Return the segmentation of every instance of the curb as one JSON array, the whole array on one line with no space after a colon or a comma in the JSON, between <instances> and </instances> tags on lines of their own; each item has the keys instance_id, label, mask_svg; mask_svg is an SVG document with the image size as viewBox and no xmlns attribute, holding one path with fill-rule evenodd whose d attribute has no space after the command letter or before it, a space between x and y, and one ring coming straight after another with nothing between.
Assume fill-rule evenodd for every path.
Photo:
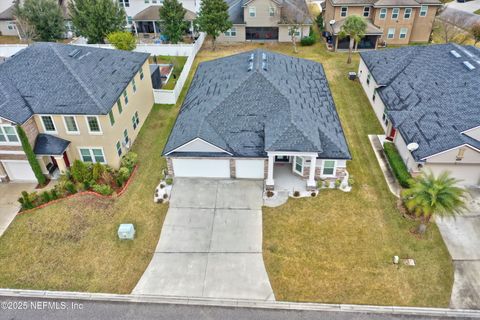
<instances>
[{"instance_id":1,"label":"curb","mask_svg":"<svg viewBox=\"0 0 480 320\"><path fill-rule=\"evenodd\" d=\"M140 295L95 293L69 292L57 291L23 290L17 289L0 289L0 297L60 299L75 300L138 303L171 304L199 306L227 307L248 308L264 309L293 310L335 312L348 312L385 314L408 315L439 316L457 318L463 318L467 317L480 319L480 310L437 308L386 306L339 304L305 303L253 300L220 299L175 297L176 296Z\"/></svg>"}]
</instances>

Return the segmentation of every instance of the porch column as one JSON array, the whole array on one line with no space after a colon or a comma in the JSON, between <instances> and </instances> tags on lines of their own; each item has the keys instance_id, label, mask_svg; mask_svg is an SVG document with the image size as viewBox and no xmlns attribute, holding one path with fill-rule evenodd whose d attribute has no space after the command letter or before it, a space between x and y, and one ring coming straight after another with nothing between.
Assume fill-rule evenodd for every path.
<instances>
[{"instance_id":1,"label":"porch column","mask_svg":"<svg viewBox=\"0 0 480 320\"><path fill-rule=\"evenodd\" d=\"M155 21L151 22L153 23L154 36L156 37L157 34Z\"/></svg>"},{"instance_id":2,"label":"porch column","mask_svg":"<svg viewBox=\"0 0 480 320\"><path fill-rule=\"evenodd\" d=\"M133 25L136 37L138 37L137 22L135 21L133 21Z\"/></svg>"},{"instance_id":3,"label":"porch column","mask_svg":"<svg viewBox=\"0 0 480 320\"><path fill-rule=\"evenodd\" d=\"M274 164L275 156L273 155L268 155L268 170L266 182L267 188L267 190L270 186L270 189L273 189L274 184L273 173Z\"/></svg>"},{"instance_id":4,"label":"porch column","mask_svg":"<svg viewBox=\"0 0 480 320\"><path fill-rule=\"evenodd\" d=\"M309 173L309 177L307 183L307 187L310 188L316 188L315 176L316 166L316 154L315 156L311 156L310 167Z\"/></svg>"},{"instance_id":5,"label":"porch column","mask_svg":"<svg viewBox=\"0 0 480 320\"><path fill-rule=\"evenodd\" d=\"M45 163L43 159L43 156L37 156L37 160L41 169L42 173L46 175L49 174L49 173L46 167Z\"/></svg>"},{"instance_id":6,"label":"porch column","mask_svg":"<svg viewBox=\"0 0 480 320\"><path fill-rule=\"evenodd\" d=\"M64 173L68 170L67 169L63 156L58 156L60 157L54 157L57 163L60 173Z\"/></svg>"}]
</instances>

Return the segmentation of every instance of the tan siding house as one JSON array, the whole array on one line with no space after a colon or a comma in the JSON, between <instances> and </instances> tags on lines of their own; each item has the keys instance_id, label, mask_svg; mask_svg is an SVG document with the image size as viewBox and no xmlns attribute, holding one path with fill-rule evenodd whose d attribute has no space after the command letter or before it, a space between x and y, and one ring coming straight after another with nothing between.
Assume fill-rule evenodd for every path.
<instances>
[{"instance_id":1,"label":"tan siding house","mask_svg":"<svg viewBox=\"0 0 480 320\"><path fill-rule=\"evenodd\" d=\"M154 103L148 60L148 54L142 54L113 50L71 46L58 44L34 44L0 66L0 83L4 84L10 80L10 84L5 88L18 95L0 95L0 178L16 181L30 181L35 180L18 137L16 126L20 125L26 133L44 174L53 177L64 171L76 160L91 162L99 162L118 168L122 156L128 151L138 134ZM39 60L39 65L32 64L32 68L56 69L56 74L49 70L35 70L39 73L31 75L31 84L38 87L37 80L44 79L42 89L49 93L50 97L45 97L31 88L15 88L25 72L19 59L28 60L34 56ZM23 90L31 89L30 96L23 96ZM43 79L45 73L55 75L50 78ZM48 86L55 85L54 90L49 91ZM61 81L61 85L56 84L56 78ZM45 65L46 60L50 60L50 64ZM83 70L75 70L75 68L86 68Z\"/></svg>"}]
</instances>

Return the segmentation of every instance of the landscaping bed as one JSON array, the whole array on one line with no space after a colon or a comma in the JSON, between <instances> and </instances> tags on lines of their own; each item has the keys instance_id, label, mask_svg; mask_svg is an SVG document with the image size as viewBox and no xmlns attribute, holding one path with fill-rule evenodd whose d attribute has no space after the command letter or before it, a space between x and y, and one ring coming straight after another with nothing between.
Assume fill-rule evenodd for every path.
<instances>
[{"instance_id":1,"label":"landscaping bed","mask_svg":"<svg viewBox=\"0 0 480 320\"><path fill-rule=\"evenodd\" d=\"M393 143L389 142L384 142L383 146L386 157L393 172L396 178L400 185L404 188L408 188L410 185L410 181L412 177L407 168L396 147Z\"/></svg>"}]
</instances>

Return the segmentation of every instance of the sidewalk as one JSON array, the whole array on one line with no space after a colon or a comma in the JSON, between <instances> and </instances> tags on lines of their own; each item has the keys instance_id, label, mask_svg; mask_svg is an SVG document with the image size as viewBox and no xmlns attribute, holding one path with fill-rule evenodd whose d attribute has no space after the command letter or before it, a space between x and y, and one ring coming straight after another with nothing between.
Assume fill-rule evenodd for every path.
<instances>
[{"instance_id":1,"label":"sidewalk","mask_svg":"<svg viewBox=\"0 0 480 320\"><path fill-rule=\"evenodd\" d=\"M376 157L384 176L390 190L398 199L400 197L401 187L395 177L389 165L387 160L381 143L377 135L368 135L370 141Z\"/></svg>"}]
</instances>

